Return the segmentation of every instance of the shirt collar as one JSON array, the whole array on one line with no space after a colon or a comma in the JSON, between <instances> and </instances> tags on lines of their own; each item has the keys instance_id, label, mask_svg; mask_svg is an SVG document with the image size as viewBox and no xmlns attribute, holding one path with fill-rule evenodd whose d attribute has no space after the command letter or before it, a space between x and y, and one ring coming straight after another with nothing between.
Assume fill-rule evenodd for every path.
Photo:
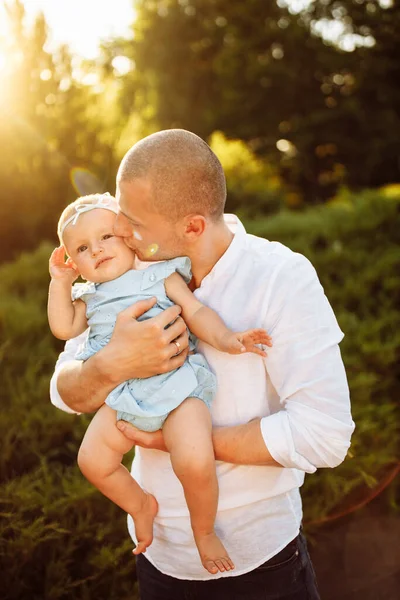
<instances>
[{"instance_id":1,"label":"shirt collar","mask_svg":"<svg viewBox=\"0 0 400 600\"><path fill-rule=\"evenodd\" d=\"M234 235L233 239L225 252L217 262L212 269L203 279L201 283L200 288L210 283L214 277L226 272L231 268L236 265L238 261L246 240L246 231L243 225L236 215L230 214L224 214L224 219L225 223Z\"/></svg>"}]
</instances>

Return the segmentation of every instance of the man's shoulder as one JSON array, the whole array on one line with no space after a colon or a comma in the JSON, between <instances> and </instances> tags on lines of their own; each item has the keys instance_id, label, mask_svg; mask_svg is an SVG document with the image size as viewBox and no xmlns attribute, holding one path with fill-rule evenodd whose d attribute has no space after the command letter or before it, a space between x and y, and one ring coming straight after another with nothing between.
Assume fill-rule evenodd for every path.
<instances>
[{"instance_id":1,"label":"man's shoulder","mask_svg":"<svg viewBox=\"0 0 400 600\"><path fill-rule=\"evenodd\" d=\"M296 260L297 258L302 256L283 244L277 241L273 241L250 234L246 234L246 243L244 249L245 254L252 258L256 263L260 263L260 266L265 266L278 267Z\"/></svg>"},{"instance_id":2,"label":"man's shoulder","mask_svg":"<svg viewBox=\"0 0 400 600\"><path fill-rule=\"evenodd\" d=\"M253 279L259 286L262 281L268 286L285 286L290 285L292 281L298 277L307 276L311 275L315 277L315 269L307 258L303 255L292 250L280 242L272 241L250 234L246 234L246 238L242 250L243 250L238 268L248 278Z\"/></svg>"}]
</instances>

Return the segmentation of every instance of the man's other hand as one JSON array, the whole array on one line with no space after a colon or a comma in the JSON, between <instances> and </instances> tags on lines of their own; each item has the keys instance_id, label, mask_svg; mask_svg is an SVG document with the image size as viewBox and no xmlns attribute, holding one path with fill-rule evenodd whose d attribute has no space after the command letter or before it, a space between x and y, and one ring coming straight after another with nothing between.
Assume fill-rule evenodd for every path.
<instances>
[{"instance_id":1,"label":"man's other hand","mask_svg":"<svg viewBox=\"0 0 400 600\"><path fill-rule=\"evenodd\" d=\"M153 432L145 432L136 428L130 423L121 420L117 422L117 428L129 439L136 445L144 448L161 450L166 452L167 450L164 441L162 430L160 430Z\"/></svg>"}]
</instances>

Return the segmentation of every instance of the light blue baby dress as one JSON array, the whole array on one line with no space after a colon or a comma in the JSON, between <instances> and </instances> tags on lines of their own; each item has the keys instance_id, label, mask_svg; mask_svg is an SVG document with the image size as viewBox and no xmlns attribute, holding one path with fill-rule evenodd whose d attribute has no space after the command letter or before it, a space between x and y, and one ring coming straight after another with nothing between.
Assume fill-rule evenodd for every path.
<instances>
[{"instance_id":1,"label":"light blue baby dress","mask_svg":"<svg viewBox=\"0 0 400 600\"><path fill-rule=\"evenodd\" d=\"M180 257L159 263L155 263L143 270L130 270L118 278L108 282L75 284L72 289L72 300L81 299L86 303L86 312L89 328L89 334L86 344L78 350L75 359L86 360L106 345L110 340L119 313L136 302L153 297L157 298L158 303L137 320L144 320L155 316L174 304L166 294L164 280L174 272L178 272L188 284L192 278L190 258ZM117 411L117 419L124 419L143 431L155 431L161 428L169 413L182 403L187 397L198 397L210 407L216 388L216 379L202 354L194 354L188 356L182 367L171 372L143 379L131 379L121 384L110 393L106 400L106 404ZM191 342L195 344L195 337L190 333Z\"/></svg>"}]
</instances>

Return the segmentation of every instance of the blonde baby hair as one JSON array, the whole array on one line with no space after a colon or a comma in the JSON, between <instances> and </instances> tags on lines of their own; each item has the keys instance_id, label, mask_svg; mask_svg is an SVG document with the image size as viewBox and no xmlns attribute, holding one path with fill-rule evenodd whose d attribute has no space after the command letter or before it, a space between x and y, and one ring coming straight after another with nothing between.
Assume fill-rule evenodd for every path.
<instances>
[{"instance_id":1,"label":"blonde baby hair","mask_svg":"<svg viewBox=\"0 0 400 600\"><path fill-rule=\"evenodd\" d=\"M71 223L75 223L79 216L82 213L95 208L104 208L116 213L118 212L118 206L114 197L107 192L102 194L98 193L83 196L78 198L64 209L58 221L57 232L61 245L63 245L63 234L66 227Z\"/></svg>"}]
</instances>

